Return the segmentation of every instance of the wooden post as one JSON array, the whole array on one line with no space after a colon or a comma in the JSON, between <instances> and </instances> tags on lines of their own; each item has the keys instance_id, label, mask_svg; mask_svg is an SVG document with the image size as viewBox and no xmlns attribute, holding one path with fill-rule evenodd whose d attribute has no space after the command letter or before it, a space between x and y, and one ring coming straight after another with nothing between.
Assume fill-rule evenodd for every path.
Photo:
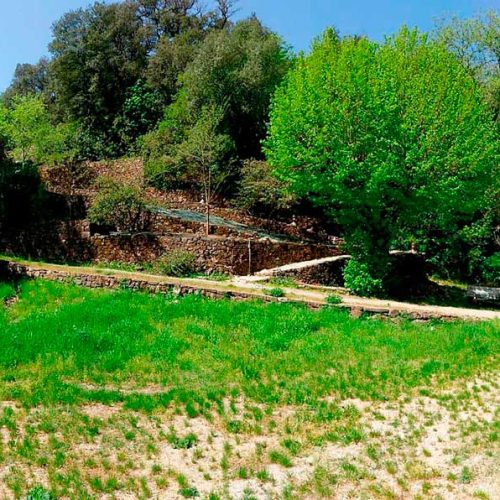
<instances>
[{"instance_id":1,"label":"wooden post","mask_svg":"<svg viewBox=\"0 0 500 500\"><path fill-rule=\"evenodd\" d=\"M205 233L207 237L209 236L210 232L210 205L207 199L206 204L206 216Z\"/></svg>"},{"instance_id":2,"label":"wooden post","mask_svg":"<svg viewBox=\"0 0 500 500\"><path fill-rule=\"evenodd\" d=\"M251 245L251 241L249 238L248 243L248 275L250 276L252 273L252 254Z\"/></svg>"}]
</instances>

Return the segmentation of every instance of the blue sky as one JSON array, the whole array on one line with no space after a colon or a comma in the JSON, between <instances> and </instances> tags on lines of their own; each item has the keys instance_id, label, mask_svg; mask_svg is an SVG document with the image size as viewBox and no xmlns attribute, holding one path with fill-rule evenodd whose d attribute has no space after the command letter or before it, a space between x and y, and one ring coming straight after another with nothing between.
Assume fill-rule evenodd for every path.
<instances>
[{"instance_id":1,"label":"blue sky","mask_svg":"<svg viewBox=\"0 0 500 500\"><path fill-rule=\"evenodd\" d=\"M500 10L500 0L244 0L240 0L240 9L236 17L245 17L254 12L271 28L277 32L298 50L308 48L311 40L331 24L345 34L362 34L378 39L395 31L404 23L426 30L432 26L435 18L450 14L466 17L483 10L492 9ZM89 0L4 0L2 4L2 13L0 17L0 92L9 86L17 62L34 62L47 53L47 46L50 40L50 27L64 12L90 4Z\"/></svg>"}]
</instances>

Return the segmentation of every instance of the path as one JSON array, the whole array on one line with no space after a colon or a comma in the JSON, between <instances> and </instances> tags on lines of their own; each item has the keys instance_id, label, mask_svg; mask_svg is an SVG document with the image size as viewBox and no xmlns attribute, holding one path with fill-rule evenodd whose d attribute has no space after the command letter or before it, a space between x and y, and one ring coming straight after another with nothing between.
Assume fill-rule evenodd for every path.
<instances>
[{"instance_id":1,"label":"path","mask_svg":"<svg viewBox=\"0 0 500 500\"><path fill-rule=\"evenodd\" d=\"M274 268L270 269L265 269L256 273L256 276L269 277L273 276L278 275L285 272L292 271L298 271L309 268L318 266L324 264L346 260L347 260L351 257L348 255L342 255L336 256L328 257L306 261L289 264Z\"/></svg>"},{"instance_id":2,"label":"path","mask_svg":"<svg viewBox=\"0 0 500 500\"><path fill-rule=\"evenodd\" d=\"M13 261L7 258L0 258L0 263L9 267L15 266L24 268L29 276L37 276L40 271L48 271L47 279L53 279L61 281L70 278L77 279L82 283L92 283L88 278L99 277L121 285L128 281L131 285L131 289L146 285L150 290L155 288L169 286L182 292L197 291L210 295L222 296L226 295L241 298L264 298L268 300L273 300L268 294L266 285L243 277L236 277L225 282L218 282L206 279L174 278L148 274L89 267L81 267L29 262L19 260ZM388 300L373 299L358 297L340 293L343 302L336 307L347 308L356 314L364 312L394 316L400 314L405 314L417 319L429 319L434 318L472 320L500 320L500 311L484 310L414 304ZM332 293L332 289L283 288L284 294L283 301L299 302L318 307L326 304L328 296ZM102 283L94 286L103 287Z\"/></svg>"}]
</instances>

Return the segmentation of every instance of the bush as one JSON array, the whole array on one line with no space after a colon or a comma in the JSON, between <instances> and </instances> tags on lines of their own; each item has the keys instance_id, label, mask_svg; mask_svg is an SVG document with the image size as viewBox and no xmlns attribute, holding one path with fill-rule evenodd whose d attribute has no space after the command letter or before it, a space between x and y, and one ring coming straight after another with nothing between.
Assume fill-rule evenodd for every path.
<instances>
[{"instance_id":1,"label":"bush","mask_svg":"<svg viewBox=\"0 0 500 500\"><path fill-rule=\"evenodd\" d=\"M168 127L168 122L160 124L158 128L142 137L140 143L140 147L144 161L144 173L147 183L159 189L176 189L188 186L187 178L186 167L175 160L175 148L173 144L175 137L176 137Z\"/></svg>"},{"instance_id":2,"label":"bush","mask_svg":"<svg viewBox=\"0 0 500 500\"><path fill-rule=\"evenodd\" d=\"M249 160L244 162L241 170L241 179L238 194L234 203L238 207L258 215L268 215L273 212L289 209L294 204L295 200L294 196L286 192L286 185L274 176L271 168L267 162L255 160Z\"/></svg>"},{"instance_id":3,"label":"bush","mask_svg":"<svg viewBox=\"0 0 500 500\"><path fill-rule=\"evenodd\" d=\"M490 285L496 287L500 286L500 252L498 252L486 259L483 264L482 276L486 285Z\"/></svg>"},{"instance_id":4,"label":"bush","mask_svg":"<svg viewBox=\"0 0 500 500\"><path fill-rule=\"evenodd\" d=\"M361 296L372 296L381 293L383 289L382 280L373 278L370 272L368 265L355 259L350 259L343 270L345 285L351 292Z\"/></svg>"},{"instance_id":5,"label":"bush","mask_svg":"<svg viewBox=\"0 0 500 500\"><path fill-rule=\"evenodd\" d=\"M273 297L278 298L284 297L285 293L284 292L281 288L275 288L271 289L266 292L269 296Z\"/></svg>"},{"instance_id":6,"label":"bush","mask_svg":"<svg viewBox=\"0 0 500 500\"><path fill-rule=\"evenodd\" d=\"M158 269L160 273L168 276L179 277L184 277L189 276L197 272L198 268L195 255L188 251L178 250L162 256L157 264Z\"/></svg>"},{"instance_id":7,"label":"bush","mask_svg":"<svg viewBox=\"0 0 500 500\"><path fill-rule=\"evenodd\" d=\"M334 294L330 294L329 296L328 294L326 301L328 305L337 305L341 303L342 303L343 299L339 296Z\"/></svg>"},{"instance_id":8,"label":"bush","mask_svg":"<svg viewBox=\"0 0 500 500\"><path fill-rule=\"evenodd\" d=\"M118 183L114 181L104 179L99 182L100 191L93 202L89 210L88 215L90 222L103 225L114 226L120 231L125 231L135 233L147 230L150 224L150 213L145 200L139 188Z\"/></svg>"}]
</instances>

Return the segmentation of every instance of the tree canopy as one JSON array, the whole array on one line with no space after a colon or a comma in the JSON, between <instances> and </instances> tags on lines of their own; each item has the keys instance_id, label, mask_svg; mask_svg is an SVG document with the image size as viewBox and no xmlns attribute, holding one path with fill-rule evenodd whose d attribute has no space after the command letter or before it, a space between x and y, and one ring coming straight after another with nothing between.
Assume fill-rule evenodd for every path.
<instances>
[{"instance_id":1,"label":"tree canopy","mask_svg":"<svg viewBox=\"0 0 500 500\"><path fill-rule=\"evenodd\" d=\"M151 166L150 173L155 180L165 178L172 179L176 182L184 177L177 162L173 158L178 147L190 135L207 108L219 109L222 113L217 125L217 133L229 136L234 144L235 159L244 159L261 156L261 141L265 138L269 107L272 95L290 67L290 52L279 37L264 27L257 19L253 17L209 34L196 52L196 56L188 65L180 80L181 85L171 105L166 108L165 115L158 129L145 140L146 155Z\"/></svg>"},{"instance_id":2,"label":"tree canopy","mask_svg":"<svg viewBox=\"0 0 500 500\"><path fill-rule=\"evenodd\" d=\"M333 30L329 30L313 44L311 54L300 58L277 92L272 106L269 136L266 145L267 157L279 176L287 182L293 192L313 200L343 226L348 245L358 261L365 263L374 278L384 278L388 271L388 251L401 238L418 238L420 234L452 232L471 222L486 205L485 195L492 187L499 161L498 139L490 112L482 100L480 89L468 71L443 44L429 40L426 35L404 28L400 33L380 44L361 38L340 39Z\"/></svg>"},{"instance_id":3,"label":"tree canopy","mask_svg":"<svg viewBox=\"0 0 500 500\"><path fill-rule=\"evenodd\" d=\"M458 57L463 64L469 69L482 87L486 100L493 110L497 120L500 124L500 16L494 11L490 11L484 14L468 19L462 19L454 17L449 20L445 19L440 21L434 35L436 39L444 43L449 50Z\"/></svg>"}]
</instances>

